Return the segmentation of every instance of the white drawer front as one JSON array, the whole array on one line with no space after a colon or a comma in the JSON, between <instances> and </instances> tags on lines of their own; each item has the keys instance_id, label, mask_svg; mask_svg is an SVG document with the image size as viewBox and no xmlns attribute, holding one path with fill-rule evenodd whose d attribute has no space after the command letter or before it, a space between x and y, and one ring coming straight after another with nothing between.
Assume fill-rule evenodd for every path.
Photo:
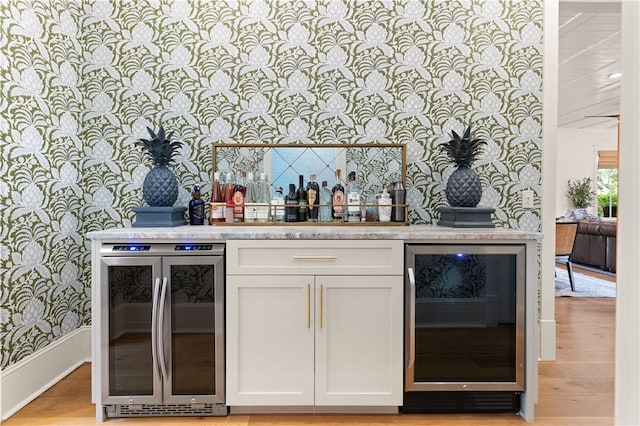
<instances>
[{"instance_id":1,"label":"white drawer front","mask_svg":"<svg viewBox=\"0 0 640 426\"><path fill-rule=\"evenodd\" d=\"M402 275L404 258L403 253L403 241L394 240L237 240L229 240L227 244L227 274L264 275L279 274L366 275Z\"/></svg>"}]
</instances>

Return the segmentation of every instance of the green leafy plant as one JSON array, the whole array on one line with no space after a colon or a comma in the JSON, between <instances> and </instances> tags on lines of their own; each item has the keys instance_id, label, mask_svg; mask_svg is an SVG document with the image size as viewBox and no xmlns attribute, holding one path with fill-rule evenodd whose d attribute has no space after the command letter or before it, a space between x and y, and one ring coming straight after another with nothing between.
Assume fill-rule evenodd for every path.
<instances>
[{"instance_id":1,"label":"green leafy plant","mask_svg":"<svg viewBox=\"0 0 640 426\"><path fill-rule=\"evenodd\" d=\"M606 217L612 216L616 216L615 212L617 207L617 194L598 194L598 215Z\"/></svg>"},{"instance_id":2,"label":"green leafy plant","mask_svg":"<svg viewBox=\"0 0 640 426\"><path fill-rule=\"evenodd\" d=\"M598 205L601 207L609 206L609 202L613 206L617 206L617 194L599 194L598 197Z\"/></svg>"},{"instance_id":3,"label":"green leafy plant","mask_svg":"<svg viewBox=\"0 0 640 426\"><path fill-rule=\"evenodd\" d=\"M591 178L587 177L586 178L575 180L569 180L567 186L567 197L572 207L576 209L583 209L591 206L596 196L595 190L594 192Z\"/></svg>"}]
</instances>

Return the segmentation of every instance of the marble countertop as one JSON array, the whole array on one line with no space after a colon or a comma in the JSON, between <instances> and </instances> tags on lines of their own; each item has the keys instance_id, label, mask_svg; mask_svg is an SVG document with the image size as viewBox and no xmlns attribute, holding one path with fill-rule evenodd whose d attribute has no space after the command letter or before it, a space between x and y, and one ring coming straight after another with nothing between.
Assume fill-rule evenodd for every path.
<instances>
[{"instance_id":1,"label":"marble countertop","mask_svg":"<svg viewBox=\"0 0 640 426\"><path fill-rule=\"evenodd\" d=\"M386 240L390 239L409 240L538 240L542 238L542 233L521 230L497 228L455 228L432 225L386 226L329 226L321 225L293 226L289 225L279 226L275 225L263 226L241 225L215 225L193 226L186 225L177 227L119 228L88 232L87 237L91 239L114 240L147 240L214 241L256 239L295 240L347 240L370 239Z\"/></svg>"}]
</instances>

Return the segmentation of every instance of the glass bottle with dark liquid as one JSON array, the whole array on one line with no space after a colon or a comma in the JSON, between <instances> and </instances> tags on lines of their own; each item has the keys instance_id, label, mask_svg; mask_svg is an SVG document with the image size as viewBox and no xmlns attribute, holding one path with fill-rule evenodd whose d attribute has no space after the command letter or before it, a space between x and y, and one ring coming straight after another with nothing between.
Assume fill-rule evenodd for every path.
<instances>
[{"instance_id":1,"label":"glass bottle with dark liquid","mask_svg":"<svg viewBox=\"0 0 640 426\"><path fill-rule=\"evenodd\" d=\"M298 201L296 197L295 184L289 184L289 191L285 198L285 222L298 222Z\"/></svg>"},{"instance_id":2,"label":"glass bottle with dark liquid","mask_svg":"<svg viewBox=\"0 0 640 426\"><path fill-rule=\"evenodd\" d=\"M308 221L308 210L307 197L307 193L304 187L303 175L299 175L299 185L298 189L296 193L296 198L298 202L298 221L303 222Z\"/></svg>"}]
</instances>

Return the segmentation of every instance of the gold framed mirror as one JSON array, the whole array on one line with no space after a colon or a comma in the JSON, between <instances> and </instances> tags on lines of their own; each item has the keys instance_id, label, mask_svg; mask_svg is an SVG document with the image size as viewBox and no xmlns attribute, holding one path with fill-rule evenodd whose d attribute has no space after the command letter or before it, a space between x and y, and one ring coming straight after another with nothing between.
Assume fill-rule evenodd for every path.
<instances>
[{"instance_id":1,"label":"gold framed mirror","mask_svg":"<svg viewBox=\"0 0 640 426\"><path fill-rule=\"evenodd\" d=\"M355 178L361 192L360 202L363 206L375 204L377 195L396 182L401 182L406 189L406 146L401 144L296 144L214 143L212 149L213 173L219 175L220 180L227 181L235 178L237 173L246 174L251 172L256 179L264 172L272 195L277 187L282 187L285 195L290 184L299 185L299 177L303 176L305 183L313 176L319 185L326 181L329 188L333 187L337 181L346 187L349 174L355 173ZM404 217L406 222L406 206L402 206L405 211Z\"/></svg>"}]
</instances>

